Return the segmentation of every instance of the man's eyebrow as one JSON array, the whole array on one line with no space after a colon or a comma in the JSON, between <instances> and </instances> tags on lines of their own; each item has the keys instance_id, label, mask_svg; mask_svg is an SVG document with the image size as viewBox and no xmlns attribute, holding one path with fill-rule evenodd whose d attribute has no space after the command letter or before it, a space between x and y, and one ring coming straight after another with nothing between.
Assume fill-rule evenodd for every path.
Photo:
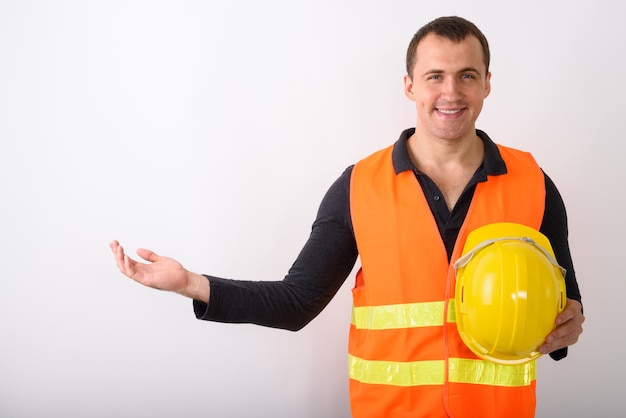
<instances>
[{"instance_id":1,"label":"man's eyebrow","mask_svg":"<svg viewBox=\"0 0 626 418\"><path fill-rule=\"evenodd\" d=\"M439 69L430 69L426 71L421 75L424 76L425 76L433 74L439 74L444 73L444 71Z\"/></svg>"},{"instance_id":2,"label":"man's eyebrow","mask_svg":"<svg viewBox=\"0 0 626 418\"><path fill-rule=\"evenodd\" d=\"M458 74L463 73L472 72L477 74L481 74L481 73L477 68L473 67L465 67L457 71ZM421 75L424 76L435 74L441 74L445 72L444 70L434 68L428 70Z\"/></svg>"},{"instance_id":3,"label":"man's eyebrow","mask_svg":"<svg viewBox=\"0 0 626 418\"><path fill-rule=\"evenodd\" d=\"M479 74L481 74L481 72L479 70L474 67L465 67L459 71L459 73L472 72Z\"/></svg>"}]
</instances>

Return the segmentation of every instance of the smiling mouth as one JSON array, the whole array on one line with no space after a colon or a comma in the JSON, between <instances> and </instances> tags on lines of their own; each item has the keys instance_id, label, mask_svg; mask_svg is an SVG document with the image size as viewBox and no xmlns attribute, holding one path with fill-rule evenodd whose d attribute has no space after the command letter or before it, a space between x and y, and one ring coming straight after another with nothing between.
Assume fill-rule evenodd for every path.
<instances>
[{"instance_id":1,"label":"smiling mouth","mask_svg":"<svg viewBox=\"0 0 626 418\"><path fill-rule=\"evenodd\" d=\"M441 112L441 113L449 115L456 114L462 111L462 109L441 109L437 108L437 111Z\"/></svg>"}]
</instances>

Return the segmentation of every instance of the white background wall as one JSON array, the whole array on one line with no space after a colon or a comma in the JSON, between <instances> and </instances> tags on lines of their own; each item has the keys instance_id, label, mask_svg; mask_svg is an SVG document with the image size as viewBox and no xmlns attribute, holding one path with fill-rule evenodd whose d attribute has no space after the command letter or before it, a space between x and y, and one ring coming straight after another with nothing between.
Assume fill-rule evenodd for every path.
<instances>
[{"instance_id":1,"label":"white background wall","mask_svg":"<svg viewBox=\"0 0 626 418\"><path fill-rule=\"evenodd\" d=\"M437 16L457 14L473 20L486 34L492 46L492 93L477 124L499 142L531 151L560 188L569 211L571 245L587 315L584 335L563 362L539 359L538 417L610 416L623 402L623 296L626 290L622 269L624 253L624 100L626 96L626 37L619 2L523 1L516 2L320 1L18 1L0 0L0 417L348 417L346 362L351 276L328 308L303 331L295 333L246 325L226 325L196 321L188 299L143 288L118 273L107 245L118 238L131 253L142 246L177 258L194 271L243 279L282 279L306 239L323 193L345 167L373 151L394 142L402 129L414 125L413 105L402 94L405 48L416 29Z\"/></svg>"}]
</instances>

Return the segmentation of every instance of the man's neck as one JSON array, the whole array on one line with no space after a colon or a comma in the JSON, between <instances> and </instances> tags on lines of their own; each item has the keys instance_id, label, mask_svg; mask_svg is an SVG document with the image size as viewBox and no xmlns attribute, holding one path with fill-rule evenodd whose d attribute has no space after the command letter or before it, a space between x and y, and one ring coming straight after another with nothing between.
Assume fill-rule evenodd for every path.
<instances>
[{"instance_id":1,"label":"man's neck","mask_svg":"<svg viewBox=\"0 0 626 418\"><path fill-rule=\"evenodd\" d=\"M449 210L452 210L465 188L484 159L484 142L475 134L462 138L449 139L431 138L419 135L417 132L408 139L407 145L410 157L417 169L429 177L438 187L443 195Z\"/></svg>"},{"instance_id":2,"label":"man's neck","mask_svg":"<svg viewBox=\"0 0 626 418\"><path fill-rule=\"evenodd\" d=\"M474 133L461 138L448 139L444 138L437 138L425 135L417 131L407 140L407 147L412 161L419 170L426 173L433 171L439 172L451 169L454 170L464 167L477 169L484 157L484 145L482 140Z\"/></svg>"}]
</instances>

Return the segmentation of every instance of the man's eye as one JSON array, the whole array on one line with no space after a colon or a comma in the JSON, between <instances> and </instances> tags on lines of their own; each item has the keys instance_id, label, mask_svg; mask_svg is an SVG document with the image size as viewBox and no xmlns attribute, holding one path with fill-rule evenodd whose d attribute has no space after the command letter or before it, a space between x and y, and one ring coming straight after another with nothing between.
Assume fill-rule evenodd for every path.
<instances>
[{"instance_id":1,"label":"man's eye","mask_svg":"<svg viewBox=\"0 0 626 418\"><path fill-rule=\"evenodd\" d=\"M475 77L471 74L464 74L463 73L462 78L467 79L472 79Z\"/></svg>"}]
</instances>

